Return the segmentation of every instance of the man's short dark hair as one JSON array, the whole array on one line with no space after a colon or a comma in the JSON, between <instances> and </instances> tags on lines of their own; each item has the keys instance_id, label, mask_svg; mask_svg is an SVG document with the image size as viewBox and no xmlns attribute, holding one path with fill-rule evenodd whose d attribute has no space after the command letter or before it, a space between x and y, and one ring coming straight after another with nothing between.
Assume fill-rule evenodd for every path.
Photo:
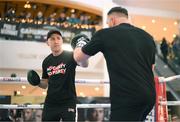
<instances>
[{"instance_id":1,"label":"man's short dark hair","mask_svg":"<svg viewBox=\"0 0 180 122\"><path fill-rule=\"evenodd\" d=\"M119 7L114 7L110 9L108 13L108 15L112 14L114 12L121 13L127 16L128 16L128 12L125 8Z\"/></svg>"}]
</instances>

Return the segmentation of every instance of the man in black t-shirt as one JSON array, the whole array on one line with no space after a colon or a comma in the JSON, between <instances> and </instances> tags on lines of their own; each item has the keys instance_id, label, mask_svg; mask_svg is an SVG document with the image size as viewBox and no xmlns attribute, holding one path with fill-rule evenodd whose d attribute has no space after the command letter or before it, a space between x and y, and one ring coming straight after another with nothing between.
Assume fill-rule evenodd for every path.
<instances>
[{"instance_id":1,"label":"man in black t-shirt","mask_svg":"<svg viewBox=\"0 0 180 122\"><path fill-rule=\"evenodd\" d=\"M42 88L46 89L48 86L47 94L44 105L42 116L42 121L75 121L76 105L76 101L77 95L76 97L75 82L75 71L77 64L73 56L73 52L64 51L62 48L63 41L61 33L57 30L52 30L48 32L47 37L47 43L50 48L52 52L52 53L47 56L44 60L42 64L42 77L41 81L38 75L35 71L31 70L28 73L28 79L29 83L33 85L37 85L41 88ZM77 63L83 67L87 67L88 63L89 62L85 62Z\"/></svg>"},{"instance_id":2,"label":"man in black t-shirt","mask_svg":"<svg viewBox=\"0 0 180 122\"><path fill-rule=\"evenodd\" d=\"M142 121L146 119L146 117L153 107L155 103L155 99L156 97L154 79L152 67L155 62L155 44L152 36L143 30L134 26L129 23L128 18L128 13L126 9L121 7L114 7L108 12L108 16L107 23L110 27L110 28L103 29L95 33L91 39L90 43L81 48L75 48L74 53L74 57L77 62L87 60L90 56L94 55L99 52L99 51L103 53L106 60L109 75L110 79L110 92L111 110L111 114L110 121Z\"/></svg>"}]
</instances>

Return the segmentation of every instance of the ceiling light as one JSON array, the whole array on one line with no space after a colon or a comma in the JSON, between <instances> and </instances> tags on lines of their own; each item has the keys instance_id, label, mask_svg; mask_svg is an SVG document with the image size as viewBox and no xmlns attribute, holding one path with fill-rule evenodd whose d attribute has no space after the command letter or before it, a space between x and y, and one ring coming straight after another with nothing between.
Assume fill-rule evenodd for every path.
<instances>
[{"instance_id":1,"label":"ceiling light","mask_svg":"<svg viewBox=\"0 0 180 122\"><path fill-rule=\"evenodd\" d=\"M176 20L174 23L174 25L177 25L178 24Z\"/></svg>"},{"instance_id":2,"label":"ceiling light","mask_svg":"<svg viewBox=\"0 0 180 122\"><path fill-rule=\"evenodd\" d=\"M177 37L176 36L176 34L173 34L173 38Z\"/></svg>"},{"instance_id":3,"label":"ceiling light","mask_svg":"<svg viewBox=\"0 0 180 122\"><path fill-rule=\"evenodd\" d=\"M145 31L146 27L147 26L142 26L142 30L143 28Z\"/></svg>"},{"instance_id":4,"label":"ceiling light","mask_svg":"<svg viewBox=\"0 0 180 122\"><path fill-rule=\"evenodd\" d=\"M167 28L165 27L164 26L163 31L167 31Z\"/></svg>"},{"instance_id":5,"label":"ceiling light","mask_svg":"<svg viewBox=\"0 0 180 122\"><path fill-rule=\"evenodd\" d=\"M28 0L24 6L24 8L31 8L31 5Z\"/></svg>"},{"instance_id":6,"label":"ceiling light","mask_svg":"<svg viewBox=\"0 0 180 122\"><path fill-rule=\"evenodd\" d=\"M95 87L94 89L95 91L99 91L99 87Z\"/></svg>"},{"instance_id":7,"label":"ceiling light","mask_svg":"<svg viewBox=\"0 0 180 122\"><path fill-rule=\"evenodd\" d=\"M75 11L75 9L71 9L71 13L74 13Z\"/></svg>"},{"instance_id":8,"label":"ceiling light","mask_svg":"<svg viewBox=\"0 0 180 122\"><path fill-rule=\"evenodd\" d=\"M23 88L21 89L26 89L26 86L24 85L20 86Z\"/></svg>"},{"instance_id":9,"label":"ceiling light","mask_svg":"<svg viewBox=\"0 0 180 122\"><path fill-rule=\"evenodd\" d=\"M85 94L82 92L81 92L78 94L82 97L85 97Z\"/></svg>"},{"instance_id":10,"label":"ceiling light","mask_svg":"<svg viewBox=\"0 0 180 122\"><path fill-rule=\"evenodd\" d=\"M15 10L12 10L13 15L15 12Z\"/></svg>"},{"instance_id":11,"label":"ceiling light","mask_svg":"<svg viewBox=\"0 0 180 122\"><path fill-rule=\"evenodd\" d=\"M153 18L152 21L152 23L155 23L156 22Z\"/></svg>"},{"instance_id":12,"label":"ceiling light","mask_svg":"<svg viewBox=\"0 0 180 122\"><path fill-rule=\"evenodd\" d=\"M44 91L41 93L44 95L46 95L46 92Z\"/></svg>"}]
</instances>

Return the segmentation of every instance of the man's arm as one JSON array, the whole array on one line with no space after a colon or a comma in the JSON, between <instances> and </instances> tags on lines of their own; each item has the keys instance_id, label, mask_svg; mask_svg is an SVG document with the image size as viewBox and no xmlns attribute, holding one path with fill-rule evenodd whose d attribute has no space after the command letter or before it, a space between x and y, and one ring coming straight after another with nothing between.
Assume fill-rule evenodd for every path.
<instances>
[{"instance_id":1,"label":"man's arm","mask_svg":"<svg viewBox=\"0 0 180 122\"><path fill-rule=\"evenodd\" d=\"M88 65L88 59L90 56L85 54L85 52L84 54L81 47L78 47L74 49L74 58L75 60L78 64L79 65L83 67L87 67Z\"/></svg>"},{"instance_id":2,"label":"man's arm","mask_svg":"<svg viewBox=\"0 0 180 122\"><path fill-rule=\"evenodd\" d=\"M79 65L83 67L87 67L88 65L88 58L91 56L89 56L84 53L83 54L82 47L85 46L88 42L89 44L90 40L86 35L82 34L78 34L72 39L71 44L71 45L74 50L74 56L73 54L74 59L77 63Z\"/></svg>"},{"instance_id":3,"label":"man's arm","mask_svg":"<svg viewBox=\"0 0 180 122\"><path fill-rule=\"evenodd\" d=\"M30 84L34 86L39 86L41 88L46 89L48 85L48 79L40 79L40 78L37 72L33 70L29 70L27 74L27 79Z\"/></svg>"},{"instance_id":4,"label":"man's arm","mask_svg":"<svg viewBox=\"0 0 180 122\"><path fill-rule=\"evenodd\" d=\"M154 72L155 66L155 64L152 64L152 69Z\"/></svg>"},{"instance_id":5,"label":"man's arm","mask_svg":"<svg viewBox=\"0 0 180 122\"><path fill-rule=\"evenodd\" d=\"M41 79L40 83L38 85L40 88L45 89L48 87L48 79Z\"/></svg>"}]
</instances>

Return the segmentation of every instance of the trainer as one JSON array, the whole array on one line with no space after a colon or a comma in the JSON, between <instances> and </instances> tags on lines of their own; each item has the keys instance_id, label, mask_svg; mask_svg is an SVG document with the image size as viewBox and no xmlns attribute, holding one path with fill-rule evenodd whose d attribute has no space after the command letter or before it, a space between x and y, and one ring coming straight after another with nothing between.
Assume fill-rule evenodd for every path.
<instances>
[{"instance_id":1,"label":"trainer","mask_svg":"<svg viewBox=\"0 0 180 122\"><path fill-rule=\"evenodd\" d=\"M42 121L54 121L52 122L58 121L56 122L63 121L75 121L76 109L76 105L77 99L75 85L75 71L77 64L78 63L74 60L73 56L73 52L66 51L62 49L63 41L62 35L59 30L55 30L53 29L48 32L47 37L47 43L50 48L52 52L52 53L47 56L43 61L42 66L42 78L41 80L39 76L34 70L30 70L27 75L27 78L30 84L44 89L48 88L43 110L42 117ZM77 39L81 38L81 41L78 43L78 47L83 46L88 43L86 37L83 37L80 35L73 39ZM79 62L78 65L83 66L81 67L86 67L88 66L88 62L86 61L84 62ZM85 40L86 42L82 41Z\"/></svg>"},{"instance_id":2,"label":"trainer","mask_svg":"<svg viewBox=\"0 0 180 122\"><path fill-rule=\"evenodd\" d=\"M76 48L74 51L74 57L77 62L87 60L89 57L94 55L99 52L102 52L106 60L109 75L110 79L110 90L111 112L110 121L144 121L149 112L151 111L155 103L155 98L156 98L154 78L152 67L155 62L155 44L152 36L143 30L134 26L129 23L128 18L128 12L125 8L119 7L113 7L108 13L107 23L110 28L103 29L95 33L91 39L90 43L81 48Z\"/></svg>"}]
</instances>

